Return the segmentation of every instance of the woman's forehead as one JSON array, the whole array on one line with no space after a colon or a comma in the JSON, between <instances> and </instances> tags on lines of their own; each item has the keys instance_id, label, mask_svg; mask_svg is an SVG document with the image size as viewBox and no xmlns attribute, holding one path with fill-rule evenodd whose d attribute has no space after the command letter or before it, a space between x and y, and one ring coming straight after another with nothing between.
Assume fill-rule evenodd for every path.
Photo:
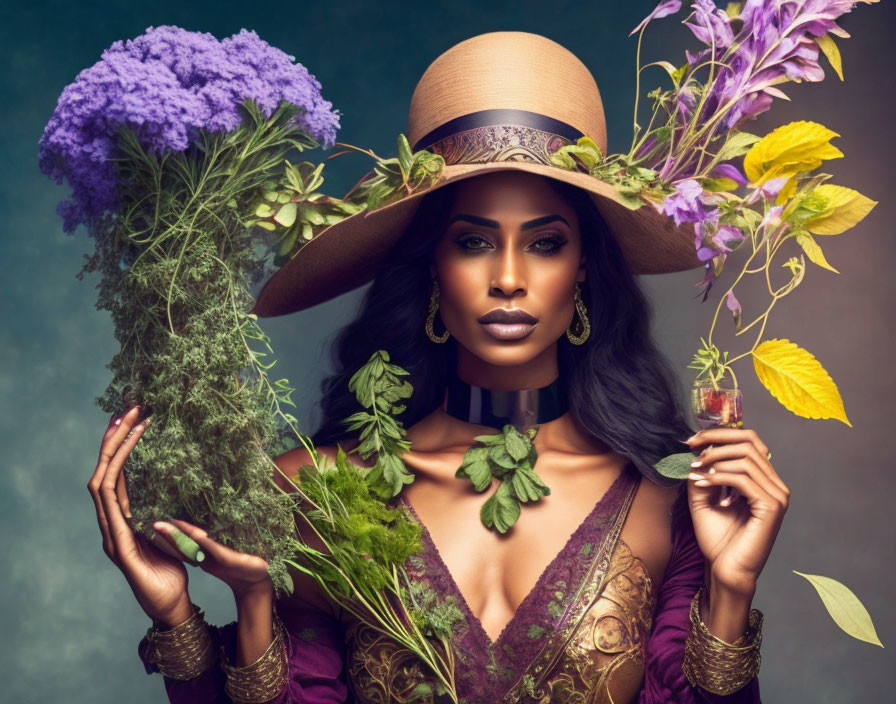
<instances>
[{"instance_id":1,"label":"woman's forehead","mask_svg":"<svg viewBox=\"0 0 896 704\"><path fill-rule=\"evenodd\" d=\"M451 216L461 212L483 215L498 212L519 214L519 217L545 215L555 213L570 215L573 209L564 197L550 185L547 178L537 174L508 170L489 173L462 180L456 184L456 188L451 209Z\"/></svg>"}]
</instances>

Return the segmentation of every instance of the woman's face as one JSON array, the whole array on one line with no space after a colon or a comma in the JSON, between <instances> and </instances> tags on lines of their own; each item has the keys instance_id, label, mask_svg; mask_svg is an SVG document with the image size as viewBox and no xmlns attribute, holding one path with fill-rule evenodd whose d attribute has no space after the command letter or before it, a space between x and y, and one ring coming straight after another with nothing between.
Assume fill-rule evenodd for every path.
<instances>
[{"instance_id":1,"label":"woman's face","mask_svg":"<svg viewBox=\"0 0 896 704\"><path fill-rule=\"evenodd\" d=\"M489 365L504 367L528 364L543 356L556 365L556 343L573 321L575 283L585 280L579 225L574 209L540 175L508 170L468 178L456 184L456 195L447 219L447 229L436 245L433 272L440 285L439 313L447 330L455 337L462 350Z\"/></svg>"}]
</instances>

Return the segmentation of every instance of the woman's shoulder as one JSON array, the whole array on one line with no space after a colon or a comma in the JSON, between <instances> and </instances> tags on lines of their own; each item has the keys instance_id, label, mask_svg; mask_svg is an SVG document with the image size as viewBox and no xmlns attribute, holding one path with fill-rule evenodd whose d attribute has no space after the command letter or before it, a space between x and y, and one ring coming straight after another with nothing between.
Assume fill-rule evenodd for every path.
<instances>
[{"instance_id":1,"label":"woman's shoulder","mask_svg":"<svg viewBox=\"0 0 896 704\"><path fill-rule=\"evenodd\" d=\"M277 484L286 491L291 491L295 488L290 480L296 476L302 467L314 464L310 451L302 444L273 458L274 463L278 469L274 478ZM335 463L340 447L348 452L356 445L356 441L351 441L344 444L314 447L316 453L330 463ZM356 455L352 455L351 461L362 466L370 466L372 462L366 462Z\"/></svg>"}]
</instances>

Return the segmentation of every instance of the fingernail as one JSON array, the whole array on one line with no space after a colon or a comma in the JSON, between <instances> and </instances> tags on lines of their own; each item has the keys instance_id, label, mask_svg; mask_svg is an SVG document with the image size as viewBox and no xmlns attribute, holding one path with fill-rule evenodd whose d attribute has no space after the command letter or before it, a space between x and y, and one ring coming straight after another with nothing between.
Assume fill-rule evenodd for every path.
<instances>
[{"instance_id":1,"label":"fingernail","mask_svg":"<svg viewBox=\"0 0 896 704\"><path fill-rule=\"evenodd\" d=\"M696 432L695 434L688 438L685 442L689 443L694 441L697 437L697 436Z\"/></svg>"},{"instance_id":2,"label":"fingernail","mask_svg":"<svg viewBox=\"0 0 896 704\"><path fill-rule=\"evenodd\" d=\"M691 462L690 466L693 467L699 467L703 465L702 461L698 459L698 460Z\"/></svg>"},{"instance_id":3,"label":"fingernail","mask_svg":"<svg viewBox=\"0 0 896 704\"><path fill-rule=\"evenodd\" d=\"M121 418L117 418L114 422L114 426L115 424L117 426L121 424Z\"/></svg>"},{"instance_id":4,"label":"fingernail","mask_svg":"<svg viewBox=\"0 0 896 704\"><path fill-rule=\"evenodd\" d=\"M694 480L699 480L704 479L704 475L695 472L691 472L690 474L689 472L688 478Z\"/></svg>"}]
</instances>

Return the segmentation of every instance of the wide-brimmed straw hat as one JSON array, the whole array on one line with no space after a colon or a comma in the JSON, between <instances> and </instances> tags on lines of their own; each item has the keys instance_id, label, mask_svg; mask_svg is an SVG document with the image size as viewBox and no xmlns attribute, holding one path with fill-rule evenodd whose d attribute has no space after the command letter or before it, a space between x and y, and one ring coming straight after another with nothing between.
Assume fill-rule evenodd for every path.
<instances>
[{"instance_id":1,"label":"wide-brimmed straw hat","mask_svg":"<svg viewBox=\"0 0 896 704\"><path fill-rule=\"evenodd\" d=\"M634 211L623 204L614 186L585 172L566 169L550 162L550 153L587 135L606 155L607 141L605 117L600 93L592 73L573 53L554 41L535 33L502 31L481 34L461 42L444 52L428 67L415 88L409 110L408 140L414 152L425 149L441 155L446 160L438 181L385 206L356 213L319 232L272 276L256 299L252 312L263 318L301 311L365 284L375 276L384 258L406 229L424 196L450 183L494 171L512 169L550 177L586 190L618 243L633 274L655 274L689 270L703 265L696 255L693 224L676 225L649 203Z\"/></svg>"}]
</instances>

